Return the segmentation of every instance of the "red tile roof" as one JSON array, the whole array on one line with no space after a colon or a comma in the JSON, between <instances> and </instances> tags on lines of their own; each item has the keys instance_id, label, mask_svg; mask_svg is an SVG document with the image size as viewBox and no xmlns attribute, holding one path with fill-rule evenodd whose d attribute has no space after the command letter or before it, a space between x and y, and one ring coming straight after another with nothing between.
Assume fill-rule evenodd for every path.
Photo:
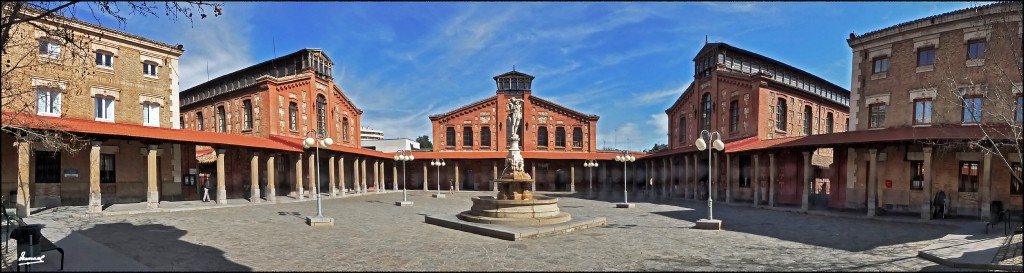
<instances>
[{"instance_id":1,"label":"red tile roof","mask_svg":"<svg viewBox=\"0 0 1024 273\"><path fill-rule=\"evenodd\" d=\"M600 160L613 160L615 156L621 154L618 152L567 152L543 151L523 151L521 153L524 159L541 159L564 160L587 160L591 159ZM413 151L412 155L419 159L434 159L438 158L449 159L504 159L507 155L509 151L444 151L440 152L426 151ZM638 158L642 158L646 154L638 153L630 153ZM396 155L393 152L391 156Z\"/></svg>"},{"instance_id":2,"label":"red tile roof","mask_svg":"<svg viewBox=\"0 0 1024 273\"><path fill-rule=\"evenodd\" d=\"M926 127L908 127L853 131L829 134L815 135L799 138L794 141L777 144L769 148L823 147L829 147L879 142L903 142L980 139L987 134L994 139L1000 139L1005 140L1013 138L1011 129L1007 126L986 126L984 129L976 125L949 125L941 126L937 125Z\"/></svg>"},{"instance_id":3,"label":"red tile roof","mask_svg":"<svg viewBox=\"0 0 1024 273\"><path fill-rule=\"evenodd\" d=\"M337 145L332 145L323 149L335 151L362 155L383 158L389 158L393 156L379 151L360 148L347 147L335 144ZM279 143L293 147L299 151L303 150L302 143L304 139L282 136L271 135L269 139Z\"/></svg>"},{"instance_id":4,"label":"red tile roof","mask_svg":"<svg viewBox=\"0 0 1024 273\"><path fill-rule=\"evenodd\" d=\"M289 151L302 151L294 147L282 144L265 138L204 131L197 131L145 126L119 123L115 123L67 118L62 118L10 113L6 112L3 115L3 126L16 126L44 130L62 130L70 132L95 135L102 135L118 137L129 137L209 145L226 145L259 148Z\"/></svg>"},{"instance_id":5,"label":"red tile roof","mask_svg":"<svg viewBox=\"0 0 1024 273\"><path fill-rule=\"evenodd\" d=\"M794 137L784 138L765 140L756 140L756 137L752 137L757 141L746 142L732 147L726 146L726 153L737 153L758 150L767 148L786 143L800 139L800 137Z\"/></svg>"}]
</instances>

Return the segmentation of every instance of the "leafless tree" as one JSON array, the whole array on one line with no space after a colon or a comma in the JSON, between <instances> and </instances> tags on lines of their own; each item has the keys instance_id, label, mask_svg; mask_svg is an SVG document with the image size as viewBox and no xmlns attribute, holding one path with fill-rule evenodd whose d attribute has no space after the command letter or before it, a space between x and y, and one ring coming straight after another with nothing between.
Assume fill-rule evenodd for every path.
<instances>
[{"instance_id":1,"label":"leafless tree","mask_svg":"<svg viewBox=\"0 0 1024 273\"><path fill-rule=\"evenodd\" d=\"M30 1L3 1L0 7L0 50L2 57L0 108L3 112L0 132L12 134L57 150L74 152L82 148L87 143L81 137L64 129L60 125L35 118L36 98L30 73L34 71L54 71L60 77L54 80L62 83L59 89L63 97L83 94L88 87L78 80L94 72L90 46L91 41L103 39L102 35L84 31L76 26L86 22L102 26L100 18L106 17L113 18L120 29L124 29L130 16L165 17L173 21L184 18L192 24L194 18L204 19L210 15L219 16L222 11L222 4L198 1L168 2L73 1L65 2ZM41 34L48 40L60 44L59 53L46 58L37 38Z\"/></svg>"},{"instance_id":2,"label":"leafless tree","mask_svg":"<svg viewBox=\"0 0 1024 273\"><path fill-rule=\"evenodd\" d=\"M973 53L968 45L968 61L964 61L964 56L952 56L951 60L941 60L937 55L934 63L945 62L951 65L961 65L968 66L968 72L958 74L948 70L941 72L938 82L934 113L938 119L953 122L962 120L965 126L977 128L980 134L965 141L927 142L941 149L955 151L980 151L992 154L996 161L1011 169L1011 154L1022 154L1022 124L1021 115L1024 111L1021 107L1021 83L1024 67L1019 30L1021 3L1017 2L1009 5L1016 5L1017 18L1010 15L984 19L984 25L990 27L990 35L983 49L974 48ZM1014 181L1021 181L1020 173L1011 171Z\"/></svg>"}]
</instances>

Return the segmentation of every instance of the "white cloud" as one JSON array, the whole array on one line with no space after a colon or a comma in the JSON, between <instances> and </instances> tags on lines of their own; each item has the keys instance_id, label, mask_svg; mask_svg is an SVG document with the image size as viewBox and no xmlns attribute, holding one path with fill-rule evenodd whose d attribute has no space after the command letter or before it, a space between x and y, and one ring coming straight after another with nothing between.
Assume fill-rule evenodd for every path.
<instances>
[{"instance_id":1,"label":"white cloud","mask_svg":"<svg viewBox=\"0 0 1024 273\"><path fill-rule=\"evenodd\" d=\"M185 51L180 60L180 67L181 91L217 77L246 67L255 64L251 57L249 36L251 32L251 28L248 22L252 13L242 5L232 6L230 12L226 12L221 16L208 18L201 20L196 20L194 26L187 24L175 24L174 27L182 39L181 43L185 45Z\"/></svg>"},{"instance_id":2,"label":"white cloud","mask_svg":"<svg viewBox=\"0 0 1024 273\"><path fill-rule=\"evenodd\" d=\"M777 10L774 3L769 4L765 3L743 2L722 3L706 2L701 3L715 11L727 13L767 13L774 12Z\"/></svg>"},{"instance_id":3,"label":"white cloud","mask_svg":"<svg viewBox=\"0 0 1024 273\"><path fill-rule=\"evenodd\" d=\"M682 84L669 88L646 92L634 97L630 104L639 105L648 105L658 103L662 103L671 102L675 98L682 94L688 86L688 84Z\"/></svg>"},{"instance_id":4,"label":"white cloud","mask_svg":"<svg viewBox=\"0 0 1024 273\"><path fill-rule=\"evenodd\" d=\"M657 114L652 114L648 120L647 119L647 124L654 127L655 131L650 135L663 136L667 137L663 140L667 139L668 129L668 120L667 115L663 113Z\"/></svg>"}]
</instances>

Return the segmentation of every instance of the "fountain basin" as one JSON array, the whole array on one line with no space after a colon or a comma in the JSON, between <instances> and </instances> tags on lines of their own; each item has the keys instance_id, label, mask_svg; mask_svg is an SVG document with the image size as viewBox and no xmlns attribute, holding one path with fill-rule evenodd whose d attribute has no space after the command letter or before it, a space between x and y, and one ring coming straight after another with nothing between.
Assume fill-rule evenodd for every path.
<instances>
[{"instance_id":1,"label":"fountain basin","mask_svg":"<svg viewBox=\"0 0 1024 273\"><path fill-rule=\"evenodd\" d=\"M560 211L557 205L557 198L545 197L538 197L528 200L500 200L492 196L479 196L472 198L473 205L469 211L465 211L457 215L458 219L471 222L490 224L517 225L542 225L563 223L571 220L571 215Z\"/></svg>"}]
</instances>

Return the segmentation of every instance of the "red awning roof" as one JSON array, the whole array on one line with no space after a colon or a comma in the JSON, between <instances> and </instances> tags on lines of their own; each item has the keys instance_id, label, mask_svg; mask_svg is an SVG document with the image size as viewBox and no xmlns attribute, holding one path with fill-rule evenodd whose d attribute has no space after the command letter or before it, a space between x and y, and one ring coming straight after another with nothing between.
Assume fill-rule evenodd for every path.
<instances>
[{"instance_id":1,"label":"red awning roof","mask_svg":"<svg viewBox=\"0 0 1024 273\"><path fill-rule=\"evenodd\" d=\"M129 137L209 145L227 145L290 151L301 151L300 149L261 137L247 136L205 131L197 131L145 126L119 123L102 122L98 121L40 116L25 114L3 113L3 126L22 126L35 129L48 130L63 130L68 132L119 137Z\"/></svg>"},{"instance_id":2,"label":"red awning roof","mask_svg":"<svg viewBox=\"0 0 1024 273\"><path fill-rule=\"evenodd\" d=\"M829 147L877 142L896 142L954 140L981 139L987 135L994 139L1012 139L1012 129L1008 126L986 126L982 128L976 125L955 125L937 126L925 127L911 127L889 128L873 130L864 130L808 136L799 138L793 141L777 144L769 148L823 147Z\"/></svg>"},{"instance_id":3,"label":"red awning roof","mask_svg":"<svg viewBox=\"0 0 1024 273\"><path fill-rule=\"evenodd\" d=\"M524 159L542 159L565 160L613 160L615 156L621 153L597 152L566 152L544 151L523 151L521 153ZM440 152L428 151L413 151L412 155L419 159L435 159L439 158L448 159L503 159L508 155L508 151L444 151ZM638 158L642 158L645 155L641 153L630 153ZM391 156L396 155L393 152Z\"/></svg>"},{"instance_id":4,"label":"red awning roof","mask_svg":"<svg viewBox=\"0 0 1024 273\"><path fill-rule=\"evenodd\" d=\"M391 155L374 150L359 148L348 147L335 144L322 149L334 151L377 157L382 158L390 158ZM268 137L269 139L285 145L291 146L300 151L303 149L302 142L305 139L273 135Z\"/></svg>"},{"instance_id":5,"label":"red awning roof","mask_svg":"<svg viewBox=\"0 0 1024 273\"><path fill-rule=\"evenodd\" d=\"M778 139L762 140L758 140L757 137L753 137L754 141L744 142L732 147L726 146L726 153L737 153L750 151L763 149L790 142L799 139L799 137L782 138Z\"/></svg>"}]
</instances>

